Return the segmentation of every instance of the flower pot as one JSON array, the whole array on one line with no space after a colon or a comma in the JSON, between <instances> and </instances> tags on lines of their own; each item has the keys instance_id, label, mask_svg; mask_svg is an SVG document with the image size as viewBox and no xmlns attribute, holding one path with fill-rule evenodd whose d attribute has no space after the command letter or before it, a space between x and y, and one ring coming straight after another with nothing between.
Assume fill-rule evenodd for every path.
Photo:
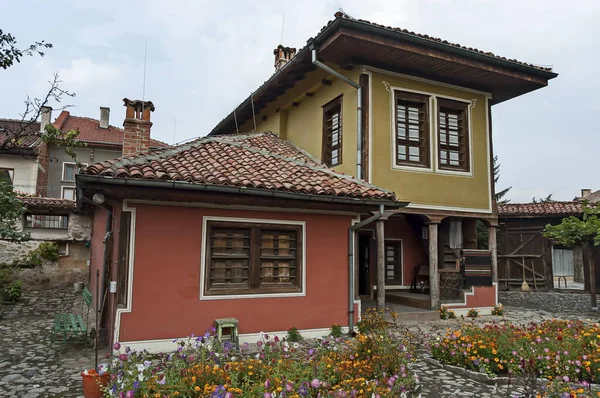
<instances>
[{"instance_id":1,"label":"flower pot","mask_svg":"<svg viewBox=\"0 0 600 398\"><path fill-rule=\"evenodd\" d=\"M110 379L110 375L106 373L101 375L97 373L91 373L82 372L81 374L82 378L83 394L85 398L102 398L104 394L101 389L107 385Z\"/></svg>"}]
</instances>

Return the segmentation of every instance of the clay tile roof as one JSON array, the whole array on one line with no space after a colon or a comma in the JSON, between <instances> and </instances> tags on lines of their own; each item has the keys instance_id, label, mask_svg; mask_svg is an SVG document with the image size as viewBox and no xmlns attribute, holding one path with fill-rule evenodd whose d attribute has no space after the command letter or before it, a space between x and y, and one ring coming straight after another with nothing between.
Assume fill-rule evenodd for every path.
<instances>
[{"instance_id":1,"label":"clay tile roof","mask_svg":"<svg viewBox=\"0 0 600 398\"><path fill-rule=\"evenodd\" d=\"M19 199L25 206L26 208L31 209L59 210L76 210L76 202L71 200L65 199L56 198L38 197L20 196Z\"/></svg>"},{"instance_id":2,"label":"clay tile roof","mask_svg":"<svg viewBox=\"0 0 600 398\"><path fill-rule=\"evenodd\" d=\"M576 202L547 202L545 203L508 204L498 205L498 209L499 217L534 216L554 216L577 215L582 214L582 203Z\"/></svg>"},{"instance_id":3,"label":"clay tile roof","mask_svg":"<svg viewBox=\"0 0 600 398\"><path fill-rule=\"evenodd\" d=\"M80 133L78 137L78 141L83 141L93 145L94 144L105 146L121 147L123 143L123 139L124 133L123 129L110 125L107 129L99 127L99 121L95 119L70 115L71 114L64 110L54 123L55 127L62 131L66 131L79 129ZM170 146L163 142L151 138L151 147L155 148L164 147Z\"/></svg>"},{"instance_id":4,"label":"clay tile roof","mask_svg":"<svg viewBox=\"0 0 600 398\"><path fill-rule=\"evenodd\" d=\"M196 184L252 188L306 194L343 197L374 200L397 201L394 193L372 185L364 181L334 171L321 164L319 160L287 141L270 132L210 137L206 137L169 149L162 149L152 153L125 156L117 159L94 164L84 170L83 174L120 178L185 182Z\"/></svg>"},{"instance_id":5,"label":"clay tile roof","mask_svg":"<svg viewBox=\"0 0 600 398\"><path fill-rule=\"evenodd\" d=\"M361 19L355 19L341 11L337 11L334 16L336 17L374 26L380 28L395 32L399 32L423 39L453 47L458 48L483 55L514 63L548 72L552 72L552 67L546 67L511 59L488 52L477 49L478 48L467 47L457 43L453 43L443 39L423 34L418 33L397 27L387 26Z\"/></svg>"},{"instance_id":6,"label":"clay tile roof","mask_svg":"<svg viewBox=\"0 0 600 398\"><path fill-rule=\"evenodd\" d=\"M42 141L39 137L40 123L36 122L23 121L14 119L0 119L0 146L2 146L9 136L9 132L22 131L26 133L27 135L23 137L21 142L7 144L7 148L34 149Z\"/></svg>"}]
</instances>

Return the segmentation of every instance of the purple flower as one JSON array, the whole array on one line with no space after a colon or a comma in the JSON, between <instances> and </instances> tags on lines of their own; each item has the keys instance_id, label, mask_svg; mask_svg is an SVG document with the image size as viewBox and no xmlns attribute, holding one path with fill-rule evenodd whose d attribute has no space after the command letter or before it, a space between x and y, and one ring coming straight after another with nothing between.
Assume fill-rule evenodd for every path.
<instances>
[{"instance_id":1,"label":"purple flower","mask_svg":"<svg viewBox=\"0 0 600 398\"><path fill-rule=\"evenodd\" d=\"M135 382L134 380L133 386L134 390L136 390L140 388L141 387L141 383L137 380Z\"/></svg>"},{"instance_id":2,"label":"purple flower","mask_svg":"<svg viewBox=\"0 0 600 398\"><path fill-rule=\"evenodd\" d=\"M119 342L116 342L115 344L114 342L113 349L117 351L120 350L121 346Z\"/></svg>"},{"instance_id":3,"label":"purple flower","mask_svg":"<svg viewBox=\"0 0 600 398\"><path fill-rule=\"evenodd\" d=\"M125 398L125 393L124 392L120 392L119 394L119 398Z\"/></svg>"},{"instance_id":4,"label":"purple flower","mask_svg":"<svg viewBox=\"0 0 600 398\"><path fill-rule=\"evenodd\" d=\"M127 355L125 354L120 354L118 358L119 358L120 361L126 361L127 359Z\"/></svg>"},{"instance_id":5,"label":"purple flower","mask_svg":"<svg viewBox=\"0 0 600 398\"><path fill-rule=\"evenodd\" d=\"M311 348L311 349L308 350L308 354L311 356L314 355L315 351L315 350Z\"/></svg>"},{"instance_id":6,"label":"purple flower","mask_svg":"<svg viewBox=\"0 0 600 398\"><path fill-rule=\"evenodd\" d=\"M263 344L262 341L257 341L257 343L256 343L259 348L262 347Z\"/></svg>"},{"instance_id":7,"label":"purple flower","mask_svg":"<svg viewBox=\"0 0 600 398\"><path fill-rule=\"evenodd\" d=\"M270 387L270 383L269 379L267 379L264 384L265 389L267 389L267 391Z\"/></svg>"},{"instance_id":8,"label":"purple flower","mask_svg":"<svg viewBox=\"0 0 600 398\"><path fill-rule=\"evenodd\" d=\"M570 380L569 376L563 376L563 381L567 383L571 381Z\"/></svg>"},{"instance_id":9,"label":"purple flower","mask_svg":"<svg viewBox=\"0 0 600 398\"><path fill-rule=\"evenodd\" d=\"M272 394L268 392L265 392L263 396L263 398L272 398Z\"/></svg>"},{"instance_id":10,"label":"purple flower","mask_svg":"<svg viewBox=\"0 0 600 398\"><path fill-rule=\"evenodd\" d=\"M293 391L293 385L292 383L288 381L289 382L286 382L285 389L288 393L289 392Z\"/></svg>"},{"instance_id":11,"label":"purple flower","mask_svg":"<svg viewBox=\"0 0 600 398\"><path fill-rule=\"evenodd\" d=\"M312 380L310 384L311 387L316 389L317 388L321 385L320 381L316 378Z\"/></svg>"},{"instance_id":12,"label":"purple flower","mask_svg":"<svg viewBox=\"0 0 600 398\"><path fill-rule=\"evenodd\" d=\"M135 394L136 393L132 390L128 390L130 391L127 391L126 396L125 394L126 398L134 398Z\"/></svg>"}]
</instances>

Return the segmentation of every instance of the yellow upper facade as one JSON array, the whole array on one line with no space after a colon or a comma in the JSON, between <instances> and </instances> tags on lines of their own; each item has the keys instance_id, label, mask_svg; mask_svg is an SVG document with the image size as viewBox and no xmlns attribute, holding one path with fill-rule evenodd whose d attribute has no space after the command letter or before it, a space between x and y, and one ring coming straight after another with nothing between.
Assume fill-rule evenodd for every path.
<instances>
[{"instance_id":1,"label":"yellow upper facade","mask_svg":"<svg viewBox=\"0 0 600 398\"><path fill-rule=\"evenodd\" d=\"M491 213L490 156L488 121L488 94L485 93L411 77L364 66L359 66L350 71L341 71L345 76L358 83L361 74L368 76L368 88L364 94L368 97L366 136L368 140L368 160L364 167L364 178L375 185L395 191L399 200L409 201L411 207L444 210ZM355 176L357 172L357 89L319 69L312 72L302 81L264 109L254 125L254 118L248 121L240 127L240 132L259 131L272 131L300 146L319 159L323 157L323 106L340 96L342 104L342 151L341 164L332 167L337 171ZM396 164L393 144L396 133L394 124L394 95L396 91L422 94L430 99L429 109L434 110L439 99L449 99L463 101L468 105L469 166L466 172L443 170L439 168L438 136L436 127L437 113L431 110L428 115L428 144L429 167L415 167ZM323 79L327 79L331 84L323 84Z\"/></svg>"}]
</instances>

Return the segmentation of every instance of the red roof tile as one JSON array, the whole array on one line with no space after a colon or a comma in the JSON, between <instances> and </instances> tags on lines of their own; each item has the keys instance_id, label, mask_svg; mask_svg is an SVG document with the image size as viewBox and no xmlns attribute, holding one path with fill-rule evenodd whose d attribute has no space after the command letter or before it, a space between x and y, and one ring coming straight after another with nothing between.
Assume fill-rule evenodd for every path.
<instances>
[{"instance_id":1,"label":"red roof tile","mask_svg":"<svg viewBox=\"0 0 600 398\"><path fill-rule=\"evenodd\" d=\"M58 198L36 197L22 196L17 198L29 209L35 208L36 209L59 210L75 210L76 206L76 202L71 200Z\"/></svg>"},{"instance_id":2,"label":"red roof tile","mask_svg":"<svg viewBox=\"0 0 600 398\"><path fill-rule=\"evenodd\" d=\"M125 156L117 159L94 164L84 170L83 174L120 178L186 182L198 184L253 188L306 194L392 201L397 201L394 192L385 190L353 177L335 172L321 164L319 160L287 141L282 140L270 132L210 137L206 137L169 149L160 149L153 153Z\"/></svg>"},{"instance_id":3,"label":"red roof tile","mask_svg":"<svg viewBox=\"0 0 600 398\"><path fill-rule=\"evenodd\" d=\"M532 216L553 216L576 215L582 214L582 203L574 202L548 202L546 203L507 204L498 205L498 209L499 217Z\"/></svg>"},{"instance_id":4,"label":"red roof tile","mask_svg":"<svg viewBox=\"0 0 600 398\"><path fill-rule=\"evenodd\" d=\"M13 119L0 119L0 147L4 146L5 141L10 137L8 136L14 137L17 132L21 138L20 142L13 143L9 143L6 145L6 149L16 148L23 149L34 149L41 141L39 136L40 126L40 122L32 122Z\"/></svg>"},{"instance_id":5,"label":"red roof tile","mask_svg":"<svg viewBox=\"0 0 600 398\"><path fill-rule=\"evenodd\" d=\"M67 111L62 111L58 118L54 123L55 127L62 131L66 131L79 129L80 133L78 137L78 141L83 141L92 144L121 147L123 143L123 137L124 133L123 129L111 125L107 128L100 128L98 120L85 117L73 116ZM170 146L158 140L151 139L151 147L156 148Z\"/></svg>"}]
</instances>

